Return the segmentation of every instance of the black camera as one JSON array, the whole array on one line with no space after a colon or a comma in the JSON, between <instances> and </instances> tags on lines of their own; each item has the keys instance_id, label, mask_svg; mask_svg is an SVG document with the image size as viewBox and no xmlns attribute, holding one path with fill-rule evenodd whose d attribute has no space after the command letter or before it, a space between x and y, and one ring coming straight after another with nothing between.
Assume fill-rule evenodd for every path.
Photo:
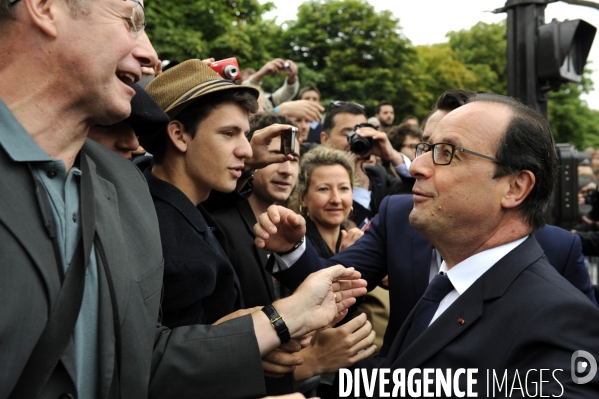
<instances>
[{"instance_id":1,"label":"black camera","mask_svg":"<svg viewBox=\"0 0 599 399\"><path fill-rule=\"evenodd\" d=\"M376 127L368 123L360 123L354 127L354 130L350 131L347 136L347 139L350 146L350 151L358 155L363 155L367 153L372 147L373 140L369 137L361 137L356 134L356 130L364 127L368 127L372 128L376 130Z\"/></svg>"}]
</instances>

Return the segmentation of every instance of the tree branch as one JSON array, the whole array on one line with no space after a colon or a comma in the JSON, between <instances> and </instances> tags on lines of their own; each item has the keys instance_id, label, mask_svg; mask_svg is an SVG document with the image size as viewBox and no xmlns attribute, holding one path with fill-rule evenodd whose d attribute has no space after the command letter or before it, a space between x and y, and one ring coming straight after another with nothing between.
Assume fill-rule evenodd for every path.
<instances>
[{"instance_id":1,"label":"tree branch","mask_svg":"<svg viewBox=\"0 0 599 399\"><path fill-rule=\"evenodd\" d=\"M589 7L599 10L599 3L593 1L585 0L561 0L562 2L574 5L577 5Z\"/></svg>"}]
</instances>

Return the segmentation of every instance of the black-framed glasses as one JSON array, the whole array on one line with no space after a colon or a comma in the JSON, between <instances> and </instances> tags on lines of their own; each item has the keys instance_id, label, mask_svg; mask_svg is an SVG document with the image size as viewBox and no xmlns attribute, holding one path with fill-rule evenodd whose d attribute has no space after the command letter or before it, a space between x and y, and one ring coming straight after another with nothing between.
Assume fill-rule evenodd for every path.
<instances>
[{"instance_id":1,"label":"black-framed glasses","mask_svg":"<svg viewBox=\"0 0 599 399\"><path fill-rule=\"evenodd\" d=\"M327 112L331 109L337 107L349 105L350 106L354 106L359 108L364 111L365 109L364 105L357 103L345 101L337 100L333 100L335 101L331 101L327 110Z\"/></svg>"},{"instance_id":2,"label":"black-framed glasses","mask_svg":"<svg viewBox=\"0 0 599 399\"><path fill-rule=\"evenodd\" d=\"M12 6L21 0L8 0L10 6Z\"/></svg>"},{"instance_id":3,"label":"black-framed glasses","mask_svg":"<svg viewBox=\"0 0 599 399\"><path fill-rule=\"evenodd\" d=\"M127 24L130 32L136 36L139 36L145 29L146 24L146 20L145 11L143 5L137 0L123 0L126 1L131 1L135 3L135 4L132 10L131 16L122 18L127 22Z\"/></svg>"},{"instance_id":4,"label":"black-framed glasses","mask_svg":"<svg viewBox=\"0 0 599 399\"><path fill-rule=\"evenodd\" d=\"M428 152L433 151L433 162L438 165L450 165L456 150L484 158L495 162L499 162L497 159L475 152L468 150L456 145L448 143L438 143L434 144L424 143L419 143L416 147L416 152L415 156L418 157L423 154Z\"/></svg>"}]
</instances>

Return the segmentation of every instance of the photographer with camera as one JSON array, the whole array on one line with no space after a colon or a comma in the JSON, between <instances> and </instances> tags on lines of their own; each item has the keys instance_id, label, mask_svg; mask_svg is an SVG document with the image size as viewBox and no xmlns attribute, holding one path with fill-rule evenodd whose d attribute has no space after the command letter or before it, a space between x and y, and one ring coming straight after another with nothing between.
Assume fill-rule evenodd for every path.
<instances>
[{"instance_id":1,"label":"photographer with camera","mask_svg":"<svg viewBox=\"0 0 599 399\"><path fill-rule=\"evenodd\" d=\"M378 211L378 207L386 193L386 184L387 178L385 170L370 159L371 155L377 156L390 163L402 178L412 179L407 170L409 160L404 157L392 147L386 133L377 131L373 126L367 123L364 107L360 104L342 101L332 101L323 123L323 131L321 135L321 143L337 149L353 152L356 165L356 171L362 180L360 185L354 188L353 205L354 211L350 218L358 226L366 224Z\"/></svg>"},{"instance_id":2,"label":"photographer with camera","mask_svg":"<svg viewBox=\"0 0 599 399\"><path fill-rule=\"evenodd\" d=\"M285 102L290 101L296 96L299 90L299 80L297 75L298 71L297 65L293 61L277 58L268 62L258 71L242 82L242 85L250 85L261 86L263 78L268 75L277 74L281 72L286 72L286 78L282 86L273 93L265 93L265 107L266 111L273 111L274 108Z\"/></svg>"}]
</instances>

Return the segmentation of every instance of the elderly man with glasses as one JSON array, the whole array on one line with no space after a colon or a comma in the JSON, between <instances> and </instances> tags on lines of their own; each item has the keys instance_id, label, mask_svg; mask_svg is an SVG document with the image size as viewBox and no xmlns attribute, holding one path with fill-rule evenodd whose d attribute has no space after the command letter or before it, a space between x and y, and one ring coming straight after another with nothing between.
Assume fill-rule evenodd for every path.
<instances>
[{"instance_id":1,"label":"elderly man with glasses","mask_svg":"<svg viewBox=\"0 0 599 399\"><path fill-rule=\"evenodd\" d=\"M140 0L0 0L0 176L0 390L0 398L70 398L261 397L265 392L260 356L279 346L282 340L273 327L283 322L263 313L241 316L217 326L191 326L170 330L159 323L164 264L157 219L145 179L127 159L86 138L91 126L116 124L129 116L135 90L130 86L141 79L142 68L154 68L159 60L145 32L144 6ZM336 273L317 276L304 295L309 299L296 301L301 307L315 299L318 305L287 317L289 329L283 340L305 328L321 328L353 301L355 282L332 282L337 276L355 274L338 268ZM299 331L291 325L302 325Z\"/></svg>"}]
</instances>

